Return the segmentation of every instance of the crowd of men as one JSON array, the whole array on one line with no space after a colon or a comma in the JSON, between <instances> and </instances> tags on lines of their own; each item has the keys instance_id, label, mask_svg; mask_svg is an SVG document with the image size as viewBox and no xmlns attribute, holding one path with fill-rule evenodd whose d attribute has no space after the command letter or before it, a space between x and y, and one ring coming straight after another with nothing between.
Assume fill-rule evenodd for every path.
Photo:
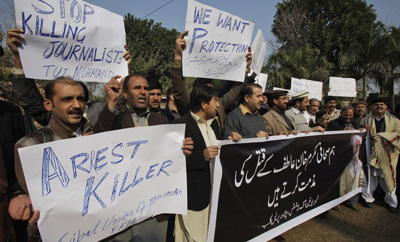
<instances>
[{"instance_id":1,"label":"crowd of men","mask_svg":"<svg viewBox=\"0 0 400 242\"><path fill-rule=\"evenodd\" d=\"M7 43L14 56L15 65L10 76L20 103L26 114L31 115L43 128L33 131L25 131L24 118L19 108L0 99L1 110L0 189L0 241L41 241L40 235L36 224L40 215L32 206L17 149L37 144L126 128L178 123L186 123L185 138L182 144L182 152L186 155L188 215L161 215L145 221L103 241L206 241L208 227L213 168L210 161L218 155L219 147L214 145L214 140L231 139L236 142L243 138L262 137L266 139L275 135L295 135L299 133L320 132L335 130L356 130L365 128L370 132L371 146L371 161L370 192L361 194L365 207L372 207L374 190L380 185L385 194L385 200L391 212L398 213L396 191L396 167L400 145L400 120L388 112L386 100L381 98L372 100L368 109L368 104L362 100L354 102L349 106L338 107L336 98L329 96L324 98L324 108L318 99L309 99L307 92L302 92L289 96L287 91L278 90L263 92L261 86L255 83L253 77L243 73L243 82L227 82L223 94L218 95L211 80L199 78L195 80L190 95L182 74L182 53L186 46L184 37L188 32L184 32L177 38L175 54L171 74L173 86L167 90L167 104L165 108L161 108L162 85L156 80L148 80L140 74L131 74L125 77L115 76L104 86L107 97L107 103L96 102L88 105L89 92L83 83L68 77L61 77L46 84L44 97L39 93L34 81L25 77L19 55L18 47L23 39L19 29L10 29L7 36ZM252 57L250 48L246 56L247 70L250 65ZM378 160L384 152L388 153L387 159L391 159L391 163ZM131 58L128 51L124 56L129 65ZM274 240L285 241L281 235Z\"/></svg>"}]
</instances>

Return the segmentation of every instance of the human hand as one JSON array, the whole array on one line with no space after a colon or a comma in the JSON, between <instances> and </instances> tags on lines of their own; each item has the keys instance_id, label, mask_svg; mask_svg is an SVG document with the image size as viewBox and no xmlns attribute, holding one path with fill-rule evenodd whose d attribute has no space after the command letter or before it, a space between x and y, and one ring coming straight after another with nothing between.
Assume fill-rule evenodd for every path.
<instances>
[{"instance_id":1,"label":"human hand","mask_svg":"<svg viewBox=\"0 0 400 242\"><path fill-rule=\"evenodd\" d=\"M267 133L263 131L259 131L256 135L258 137L265 137L267 140L269 137Z\"/></svg>"},{"instance_id":2,"label":"human hand","mask_svg":"<svg viewBox=\"0 0 400 242\"><path fill-rule=\"evenodd\" d=\"M23 30L15 28L16 29L9 29L7 33L7 37L6 42L12 52L14 56L14 64L15 68L19 68L20 69L22 68L22 64L20 59L18 47L21 46L21 42L24 38L20 35L23 34Z\"/></svg>"},{"instance_id":3,"label":"human hand","mask_svg":"<svg viewBox=\"0 0 400 242\"><path fill-rule=\"evenodd\" d=\"M246 55L246 70L250 67L252 60L252 55L251 48L249 45L248 50L248 51Z\"/></svg>"},{"instance_id":4,"label":"human hand","mask_svg":"<svg viewBox=\"0 0 400 242\"><path fill-rule=\"evenodd\" d=\"M107 95L107 104L109 109L115 109L117 106L119 99L119 98L122 93L122 82L120 83L117 79L122 77L118 75L117 75L115 76L113 76L109 82L105 84L104 88Z\"/></svg>"},{"instance_id":5,"label":"human hand","mask_svg":"<svg viewBox=\"0 0 400 242\"><path fill-rule=\"evenodd\" d=\"M322 132L322 133L326 130L320 126L317 126L312 128L312 132Z\"/></svg>"},{"instance_id":6,"label":"human hand","mask_svg":"<svg viewBox=\"0 0 400 242\"><path fill-rule=\"evenodd\" d=\"M180 60L182 59L182 55L183 51L186 47L186 43L184 37L185 36L187 35L189 31L187 30L180 34L176 40L175 58L176 60Z\"/></svg>"},{"instance_id":7,"label":"human hand","mask_svg":"<svg viewBox=\"0 0 400 242\"><path fill-rule=\"evenodd\" d=\"M228 137L229 140L230 138L233 142L237 142L241 140L242 138L242 137L239 133L235 132L232 132L231 136Z\"/></svg>"},{"instance_id":8,"label":"human hand","mask_svg":"<svg viewBox=\"0 0 400 242\"><path fill-rule=\"evenodd\" d=\"M131 63L132 58L131 57L130 52L127 46L128 45L124 45L124 47L126 51L123 55L124 58L127 62L128 68Z\"/></svg>"},{"instance_id":9,"label":"human hand","mask_svg":"<svg viewBox=\"0 0 400 242\"><path fill-rule=\"evenodd\" d=\"M215 146L210 146L203 150L205 151L203 152L205 161L209 161L213 159L218 155L219 147L214 145Z\"/></svg>"},{"instance_id":10,"label":"human hand","mask_svg":"<svg viewBox=\"0 0 400 242\"><path fill-rule=\"evenodd\" d=\"M21 220L25 221L29 220L32 216L33 215L32 210L34 210L30 207L32 207L31 201L29 195L25 194L16 197L10 200L9 207L8 211L9 211L10 216L15 220Z\"/></svg>"},{"instance_id":11,"label":"human hand","mask_svg":"<svg viewBox=\"0 0 400 242\"><path fill-rule=\"evenodd\" d=\"M185 156L190 156L192 152L194 147L194 143L191 137L188 137L183 140L182 150Z\"/></svg>"}]
</instances>

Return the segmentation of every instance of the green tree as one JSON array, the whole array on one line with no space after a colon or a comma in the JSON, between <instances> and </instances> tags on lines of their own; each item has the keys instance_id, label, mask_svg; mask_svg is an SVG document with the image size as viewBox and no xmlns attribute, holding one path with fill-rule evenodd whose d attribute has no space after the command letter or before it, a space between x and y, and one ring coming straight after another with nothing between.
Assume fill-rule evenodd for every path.
<instances>
[{"instance_id":1,"label":"green tree","mask_svg":"<svg viewBox=\"0 0 400 242\"><path fill-rule=\"evenodd\" d=\"M364 0L285 0L277 5L277 10L272 28L273 33L280 46L275 55L281 56L273 61L270 66L274 68L270 70L267 68L268 73L272 70L284 72L289 66L291 70L289 74L297 78L318 77L317 80L326 81L329 75L348 77L353 77L357 79L362 78L362 73L358 67L363 52L367 50L371 34L371 30L374 26L376 15L372 5L368 5ZM285 84L289 80L285 78ZM280 76L282 81L283 73ZM290 61L293 63L286 63Z\"/></svg>"},{"instance_id":2,"label":"green tree","mask_svg":"<svg viewBox=\"0 0 400 242\"><path fill-rule=\"evenodd\" d=\"M129 68L130 73L139 73L150 79L157 80L161 82L170 80L170 69L173 62L175 46L175 40L179 34L178 30L172 29L170 30L161 26L161 23L154 23L154 20L143 19L135 18L132 14L127 14L124 19L126 35L127 45L130 51L132 58L132 62Z\"/></svg>"}]
</instances>

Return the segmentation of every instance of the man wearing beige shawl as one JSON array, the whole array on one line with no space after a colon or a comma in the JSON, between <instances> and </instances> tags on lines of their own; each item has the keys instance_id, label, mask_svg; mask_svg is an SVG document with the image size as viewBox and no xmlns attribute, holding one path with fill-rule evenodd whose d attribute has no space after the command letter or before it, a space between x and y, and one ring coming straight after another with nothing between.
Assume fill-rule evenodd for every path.
<instances>
[{"instance_id":1,"label":"man wearing beige shawl","mask_svg":"<svg viewBox=\"0 0 400 242\"><path fill-rule=\"evenodd\" d=\"M386 100L379 98L371 101L371 112L366 117L361 120L361 123L371 126L370 135L370 142L371 150L369 160L369 192L362 194L366 207L371 207L374 200L373 194L379 183L385 194L385 201L389 206L389 210L394 213L399 213L397 207L396 186L396 169L398 160L400 145L400 121L394 116L386 112L387 106Z\"/></svg>"}]
</instances>

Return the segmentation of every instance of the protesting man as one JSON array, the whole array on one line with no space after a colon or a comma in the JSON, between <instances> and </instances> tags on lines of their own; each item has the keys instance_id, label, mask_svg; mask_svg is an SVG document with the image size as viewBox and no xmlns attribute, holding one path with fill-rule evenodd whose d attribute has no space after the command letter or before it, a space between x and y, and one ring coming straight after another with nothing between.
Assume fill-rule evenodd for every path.
<instances>
[{"instance_id":1,"label":"protesting man","mask_svg":"<svg viewBox=\"0 0 400 242\"><path fill-rule=\"evenodd\" d=\"M11 217L16 220L28 220L30 227L28 231L30 241L35 238L39 238L40 236L36 226L36 223L39 217L39 211L33 211L30 199L22 169L21 163L17 149L41 143L70 138L77 137L91 133L91 127L83 115L85 104L85 96L82 86L77 82L69 78L61 77L46 85L45 92L44 106L47 111L51 111L52 115L48 125L44 128L30 135L24 137L17 142L15 146L16 174L18 181L22 188L19 195L12 199L10 202L9 212Z\"/></svg>"},{"instance_id":2,"label":"protesting man","mask_svg":"<svg viewBox=\"0 0 400 242\"><path fill-rule=\"evenodd\" d=\"M267 92L268 101L268 105L270 109L267 113L263 115L264 122L266 127L266 132L270 135L282 135L297 134L297 132L292 125L285 115L285 111L287 110L288 98L287 91L276 90Z\"/></svg>"},{"instance_id":3,"label":"protesting man","mask_svg":"<svg viewBox=\"0 0 400 242\"><path fill-rule=\"evenodd\" d=\"M361 194L365 201L365 206L371 209L374 199L373 194L379 183L385 194L384 201L388 204L390 212L397 213L400 211L396 208L398 203L396 195L396 190L397 186L396 181L396 169L399 155L400 145L400 121L394 116L386 112L387 104L385 99L378 98L371 101L371 112L366 117L361 120L361 123L371 126L370 132L371 150L369 161L369 169L370 173L369 182L369 192Z\"/></svg>"},{"instance_id":4,"label":"protesting man","mask_svg":"<svg viewBox=\"0 0 400 242\"><path fill-rule=\"evenodd\" d=\"M360 100L351 104L354 109L354 119L359 122L360 122L360 120L366 116L367 112L367 102L363 101L364 100Z\"/></svg>"},{"instance_id":5,"label":"protesting man","mask_svg":"<svg viewBox=\"0 0 400 242\"><path fill-rule=\"evenodd\" d=\"M320 101L315 98L313 98L309 100L309 104L310 104L307 108L307 113L306 111L304 115L309 124L314 123L315 123L315 116L316 114L319 110L321 103Z\"/></svg>"},{"instance_id":6,"label":"protesting man","mask_svg":"<svg viewBox=\"0 0 400 242\"><path fill-rule=\"evenodd\" d=\"M149 85L146 79L142 76L138 74L131 74L126 77L120 83L117 79L122 76L115 76L105 85L105 89L107 96L107 103L102 111L94 128L95 133L134 127L143 127L164 124L168 124L168 119L159 113L150 111L148 107L149 91ZM157 221L157 218L149 219L137 225L134 225L131 229L114 236L115 242L133 235L146 241L155 239L162 240L166 238L168 221L158 216L160 222ZM189 155L193 147L191 138L185 138L182 149L185 155ZM121 94L123 94L126 101L119 107L118 105Z\"/></svg>"},{"instance_id":7,"label":"protesting man","mask_svg":"<svg viewBox=\"0 0 400 242\"><path fill-rule=\"evenodd\" d=\"M324 131L321 127L317 126L317 127L310 128L309 123L309 121L305 119L304 113L307 109L309 105L308 92L300 92L293 95L292 96L292 101L291 99L292 106L290 109L285 112L285 115L289 121L290 121L294 128L298 133L303 132L307 133L311 131L315 132L319 131L323 132Z\"/></svg>"},{"instance_id":8,"label":"protesting man","mask_svg":"<svg viewBox=\"0 0 400 242\"><path fill-rule=\"evenodd\" d=\"M223 139L217 120L215 118L219 104L214 87L203 85L194 88L190 96L190 113L179 119L176 120L172 123L186 123L185 137L192 137L194 144L193 153L186 158L188 193L188 215L177 215L175 223L175 241L206 241L208 228L209 212L209 208L211 193L211 181L212 167L210 167L210 161L214 159L218 154L219 147L214 145L214 141ZM241 140L241 136L236 133L231 133L230 137L235 141Z\"/></svg>"},{"instance_id":9,"label":"protesting man","mask_svg":"<svg viewBox=\"0 0 400 242\"><path fill-rule=\"evenodd\" d=\"M331 96L327 96L325 99L325 108L330 116L330 121L335 119L339 117L340 113L340 111L336 109L337 102L335 97Z\"/></svg>"},{"instance_id":10,"label":"protesting man","mask_svg":"<svg viewBox=\"0 0 400 242\"><path fill-rule=\"evenodd\" d=\"M257 84L248 84L241 89L239 96L239 101L240 105L235 109L228 114L225 120L224 127L224 137L227 138L231 135L232 132L236 132L240 134L243 138L260 137L264 137L268 138L268 134L266 132L265 125L261 116L258 112L260 108L263 101L262 92L262 87Z\"/></svg>"},{"instance_id":11,"label":"protesting man","mask_svg":"<svg viewBox=\"0 0 400 242\"><path fill-rule=\"evenodd\" d=\"M353 107L349 106L345 106L341 109L339 118L336 119L329 122L327 131L340 130L354 130L361 129L362 127L360 123L354 119L353 120L354 114L354 112Z\"/></svg>"}]
</instances>

